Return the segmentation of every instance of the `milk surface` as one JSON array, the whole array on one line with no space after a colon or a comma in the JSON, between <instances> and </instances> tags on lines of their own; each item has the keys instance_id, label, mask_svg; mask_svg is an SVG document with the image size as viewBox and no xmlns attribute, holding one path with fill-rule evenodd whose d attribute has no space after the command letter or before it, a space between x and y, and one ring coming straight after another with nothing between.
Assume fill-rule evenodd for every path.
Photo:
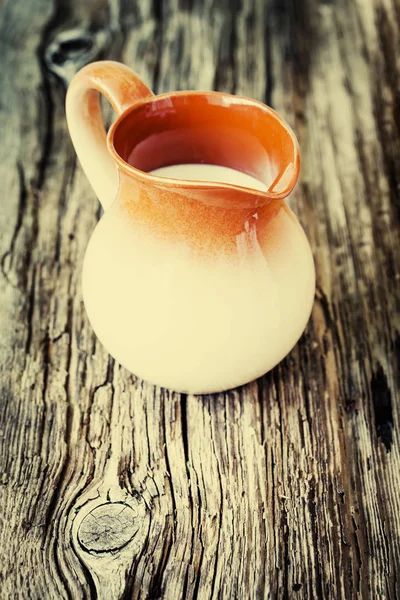
<instances>
[{"instance_id":1,"label":"milk surface","mask_svg":"<svg viewBox=\"0 0 400 600\"><path fill-rule=\"evenodd\" d=\"M174 178L184 180L189 180L213 182L224 183L251 188L263 191L267 191L267 186L259 180L243 172L230 168L217 165L201 164L184 164L180 165L173 165L156 169L150 172L151 174L168 178Z\"/></svg>"}]
</instances>

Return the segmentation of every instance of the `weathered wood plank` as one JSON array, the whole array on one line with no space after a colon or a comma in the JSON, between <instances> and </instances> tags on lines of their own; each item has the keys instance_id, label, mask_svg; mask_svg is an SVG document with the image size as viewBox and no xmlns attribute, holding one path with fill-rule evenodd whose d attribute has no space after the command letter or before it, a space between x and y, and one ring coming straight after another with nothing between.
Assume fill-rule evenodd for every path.
<instances>
[{"instance_id":1,"label":"weathered wood plank","mask_svg":"<svg viewBox=\"0 0 400 600\"><path fill-rule=\"evenodd\" d=\"M282 598L396 598L400 592L400 458L399 453L400 397L400 330L399 191L400 175L399 62L399 0L328 2L320 0L164 1L92 0L84 3L37 0L32 7L19 0L2 5L0 106L2 206L0 213L0 366L0 596L6 598ZM177 89L218 89L265 100L287 118L299 137L302 154L302 178L290 200L311 241L316 262L318 287L312 319L300 343L278 367L255 383L221 395L198 397L175 394L137 380L111 360L92 334L82 305L80 271L87 242L100 215L99 206L78 165L67 133L63 106L66 85L79 67L96 58L117 58L132 66L156 92Z\"/></svg>"}]
</instances>

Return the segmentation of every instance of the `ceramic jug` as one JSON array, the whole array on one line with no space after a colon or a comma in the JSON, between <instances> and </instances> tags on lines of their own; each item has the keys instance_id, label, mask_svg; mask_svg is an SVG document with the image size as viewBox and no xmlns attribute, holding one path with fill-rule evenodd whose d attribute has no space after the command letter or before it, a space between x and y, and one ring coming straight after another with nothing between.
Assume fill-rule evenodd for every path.
<instances>
[{"instance_id":1,"label":"ceramic jug","mask_svg":"<svg viewBox=\"0 0 400 600\"><path fill-rule=\"evenodd\" d=\"M88 317L97 336L110 354L135 375L161 386L185 393L209 393L233 388L257 378L275 366L295 345L308 322L315 292L315 273L311 250L303 229L285 201L297 181L299 169L298 143L287 123L271 109L258 101L217 92L175 92L156 95L126 66L108 60L87 65L73 78L67 94L66 111L70 134L81 164L105 211L89 242L83 266L83 296ZM217 165L244 175L240 183L192 178L164 176L170 165ZM99 105L99 91L110 101L117 115L106 136Z\"/></svg>"}]
</instances>

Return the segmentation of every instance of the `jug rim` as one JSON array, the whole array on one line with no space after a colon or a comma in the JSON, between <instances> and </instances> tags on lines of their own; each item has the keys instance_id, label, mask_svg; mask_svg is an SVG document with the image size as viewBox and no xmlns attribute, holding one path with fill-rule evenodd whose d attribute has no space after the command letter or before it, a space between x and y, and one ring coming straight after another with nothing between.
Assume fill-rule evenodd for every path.
<instances>
[{"instance_id":1,"label":"jug rim","mask_svg":"<svg viewBox=\"0 0 400 600\"><path fill-rule=\"evenodd\" d=\"M139 99L122 111L111 125L107 133L107 146L110 153L119 168L128 175L136 177L144 183L164 185L172 189L190 189L207 190L214 189L239 190L252 196L264 199L279 200L286 198L294 188L298 179L300 168L300 157L298 140L288 123L273 109L260 101L244 96L215 91L202 91L190 90L184 91L167 92ZM235 184L221 182L198 180L189 180L155 175L137 168L125 161L117 151L114 144L114 137L117 130L130 113L147 104L168 98L183 97L181 96L192 97L200 96L229 101L228 105L242 105L253 106L263 111L276 119L289 136L293 146L293 161L287 165L285 172L291 165L293 172L288 184L281 192L269 191L275 185L276 179L266 191ZM280 179L282 174L277 178Z\"/></svg>"}]
</instances>

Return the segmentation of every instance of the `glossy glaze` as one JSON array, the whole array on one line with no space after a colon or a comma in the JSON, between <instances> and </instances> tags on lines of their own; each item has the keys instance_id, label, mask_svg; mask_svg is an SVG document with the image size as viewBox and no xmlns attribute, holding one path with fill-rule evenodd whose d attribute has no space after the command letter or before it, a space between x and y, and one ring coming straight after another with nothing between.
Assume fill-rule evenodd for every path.
<instances>
[{"instance_id":1,"label":"glossy glaze","mask_svg":"<svg viewBox=\"0 0 400 600\"><path fill-rule=\"evenodd\" d=\"M106 62L89 65L73 80L67 96L67 116L72 138L83 166L106 211L90 240L83 269L83 291L88 316L98 337L113 356L134 373L157 384L180 391L196 393L213 392L243 384L261 375L280 361L298 340L308 320L313 301L315 282L314 267L310 249L303 231L284 200L296 183L299 167L298 147L293 133L276 113L258 102L218 93L180 92L154 97L133 73L117 63ZM219 165L236 169L258 179L267 189L261 190L230 183L191 181L160 176L148 172L171 165L193 163ZM105 134L93 88L106 92L119 115L108 134L106 147Z\"/></svg>"}]
</instances>

